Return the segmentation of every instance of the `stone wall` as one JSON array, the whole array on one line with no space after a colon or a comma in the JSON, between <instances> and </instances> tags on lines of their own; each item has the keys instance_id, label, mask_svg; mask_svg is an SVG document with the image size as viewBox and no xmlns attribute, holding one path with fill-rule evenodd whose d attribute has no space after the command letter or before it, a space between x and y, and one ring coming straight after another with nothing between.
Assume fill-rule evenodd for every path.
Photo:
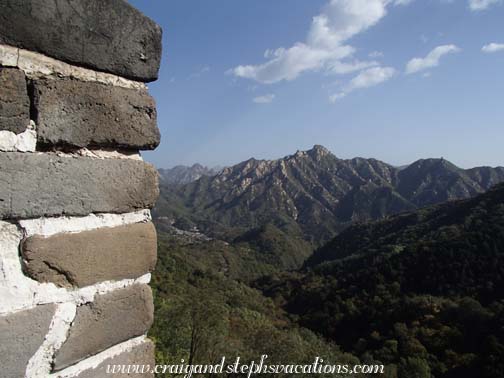
<instances>
[{"instance_id":1,"label":"stone wall","mask_svg":"<svg viewBox=\"0 0 504 378\"><path fill-rule=\"evenodd\" d=\"M0 378L35 377L109 377L105 371L106 364L154 364L154 349L146 334L153 320L153 303L149 280L156 261L156 234L149 211L159 195L156 169L142 160L139 150L153 150L160 142L155 103L148 93L145 83L156 79L161 57L161 28L123 0L0 0ZM135 374L134 377L152 377L152 374Z\"/></svg>"}]
</instances>

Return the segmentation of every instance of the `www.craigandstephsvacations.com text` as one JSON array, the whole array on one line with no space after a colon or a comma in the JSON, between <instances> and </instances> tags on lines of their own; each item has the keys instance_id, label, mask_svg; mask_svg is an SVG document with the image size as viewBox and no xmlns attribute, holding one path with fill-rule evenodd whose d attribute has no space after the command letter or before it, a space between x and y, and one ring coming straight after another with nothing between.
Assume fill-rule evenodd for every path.
<instances>
[{"instance_id":1,"label":"www.craigandstephsvacations.com text","mask_svg":"<svg viewBox=\"0 0 504 378\"><path fill-rule=\"evenodd\" d=\"M199 377L225 373L230 374L241 374L245 377L249 378L255 375L266 374L332 374L336 375L357 374L384 374L384 365L356 365L334 364L325 364L322 358L316 357L313 363L309 364L267 364L268 355L263 355L258 363L254 361L245 363L240 362L242 358L238 357L230 364L226 364L226 358L222 357L221 362L215 365L207 364L187 364L182 359L180 364L168 365L107 365L106 370L107 374L131 374L154 373L159 374L167 373L180 375L184 378Z\"/></svg>"}]
</instances>

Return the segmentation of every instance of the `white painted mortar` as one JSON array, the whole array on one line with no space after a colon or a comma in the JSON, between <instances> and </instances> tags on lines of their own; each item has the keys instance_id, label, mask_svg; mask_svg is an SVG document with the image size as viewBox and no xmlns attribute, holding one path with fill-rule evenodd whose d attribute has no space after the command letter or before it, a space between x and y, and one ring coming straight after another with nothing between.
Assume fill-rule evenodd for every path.
<instances>
[{"instance_id":1,"label":"white painted mortar","mask_svg":"<svg viewBox=\"0 0 504 378\"><path fill-rule=\"evenodd\" d=\"M22 70L28 78L36 78L56 76L62 77L75 78L83 81L98 82L103 84L127 88L144 90L148 87L143 83L126 79L119 76L107 73L99 72L65 63L38 53L6 45L0 44L0 65L7 67L16 67Z\"/></svg>"},{"instance_id":2,"label":"white painted mortar","mask_svg":"<svg viewBox=\"0 0 504 378\"><path fill-rule=\"evenodd\" d=\"M23 152L34 152L36 149L37 135L35 129L35 124L32 120L26 130L22 133L16 134L10 131L4 130L0 130L0 151L5 152L10 152L14 151Z\"/></svg>"},{"instance_id":3,"label":"white painted mortar","mask_svg":"<svg viewBox=\"0 0 504 378\"><path fill-rule=\"evenodd\" d=\"M50 236L59 233L72 233L93 230L106 227L117 227L123 225L147 222L151 220L151 215L149 210L139 210L141 211L121 214L93 214L83 217L68 217L64 216L55 218L42 218L27 220L20 220L19 224L23 230L26 237L35 235Z\"/></svg>"},{"instance_id":4,"label":"white painted mortar","mask_svg":"<svg viewBox=\"0 0 504 378\"><path fill-rule=\"evenodd\" d=\"M25 375L26 378L46 378L51 373L51 365L55 352L60 348L67 338L69 330L74 319L75 318L77 306L73 303L63 303L57 307L56 312L53 318L48 332L42 345L41 346L28 362L27 369Z\"/></svg>"}]
</instances>

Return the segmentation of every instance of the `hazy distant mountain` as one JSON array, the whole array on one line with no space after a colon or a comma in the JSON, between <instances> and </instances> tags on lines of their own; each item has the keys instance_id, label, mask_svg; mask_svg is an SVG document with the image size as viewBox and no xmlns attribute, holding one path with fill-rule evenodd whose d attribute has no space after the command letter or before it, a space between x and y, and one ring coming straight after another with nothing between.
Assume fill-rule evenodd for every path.
<instances>
[{"instance_id":1,"label":"hazy distant mountain","mask_svg":"<svg viewBox=\"0 0 504 378\"><path fill-rule=\"evenodd\" d=\"M168 184L181 185L190 183L197 180L203 176L212 176L217 174L220 169L206 167L199 164L195 164L191 166L187 166L179 165L169 169L159 169L160 179L160 184Z\"/></svg>"},{"instance_id":2,"label":"hazy distant mountain","mask_svg":"<svg viewBox=\"0 0 504 378\"><path fill-rule=\"evenodd\" d=\"M310 151L301 151L281 159L268 161L252 159L224 169L215 175L203 175L197 180L173 190L162 188L160 200L156 209L156 215L185 216L207 231L214 231L220 228L235 230L236 234L271 223L290 234L298 234L317 245L327 240L353 222L379 219L389 215L448 200L468 198L485 191L494 184L504 181L504 168L475 168L468 170L461 169L443 159L420 160L402 169L374 159L355 158L348 160L339 159L322 146L315 146Z\"/></svg>"}]
</instances>

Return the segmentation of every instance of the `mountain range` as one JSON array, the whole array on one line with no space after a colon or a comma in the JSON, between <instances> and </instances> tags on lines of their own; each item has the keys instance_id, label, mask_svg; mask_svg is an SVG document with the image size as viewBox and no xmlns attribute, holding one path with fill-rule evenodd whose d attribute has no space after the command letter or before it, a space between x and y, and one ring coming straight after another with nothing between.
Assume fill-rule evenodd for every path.
<instances>
[{"instance_id":1,"label":"mountain range","mask_svg":"<svg viewBox=\"0 0 504 378\"><path fill-rule=\"evenodd\" d=\"M177 169L172 170L170 177L178 177L179 186L167 185L165 181L161 180L161 195L153 216L166 216L176 219L183 218L191 225L196 225L203 231L231 241L269 224L290 235L318 247L353 223L381 219L387 216L450 200L469 198L485 191L494 185L504 181L504 168L481 167L463 170L443 158L419 160L406 167L399 168L375 159L339 159L323 146L316 145L311 150L298 152L277 160L257 160L253 158L233 166L225 168L214 175L199 164L189 171Z\"/></svg>"}]
</instances>

